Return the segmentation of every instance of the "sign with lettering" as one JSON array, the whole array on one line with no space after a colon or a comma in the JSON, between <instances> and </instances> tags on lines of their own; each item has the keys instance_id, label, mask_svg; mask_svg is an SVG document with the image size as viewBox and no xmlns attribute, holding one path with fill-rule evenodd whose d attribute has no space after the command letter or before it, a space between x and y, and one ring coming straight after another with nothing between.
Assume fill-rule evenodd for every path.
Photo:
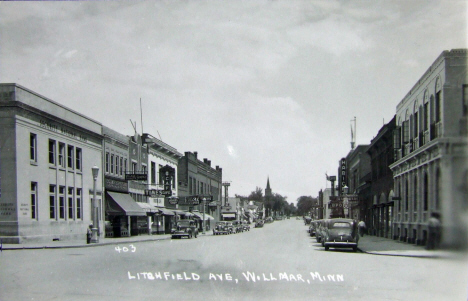
<instances>
[{"instance_id":1,"label":"sign with lettering","mask_svg":"<svg viewBox=\"0 0 468 301\"><path fill-rule=\"evenodd\" d=\"M179 202L179 198L173 197L169 198L168 199L169 204L173 205L177 205Z\"/></svg>"},{"instance_id":2,"label":"sign with lettering","mask_svg":"<svg viewBox=\"0 0 468 301\"><path fill-rule=\"evenodd\" d=\"M48 130L53 132L62 134L71 138L85 142L87 142L87 137L81 134L79 134L70 129L63 126L59 126L56 124L52 122L45 120L39 120L39 123L40 127Z\"/></svg>"},{"instance_id":3,"label":"sign with lettering","mask_svg":"<svg viewBox=\"0 0 468 301\"><path fill-rule=\"evenodd\" d=\"M145 196L153 197L164 196L170 196L172 195L172 191L170 190L160 190L152 189L148 189L146 190L145 191Z\"/></svg>"},{"instance_id":4,"label":"sign with lettering","mask_svg":"<svg viewBox=\"0 0 468 301\"><path fill-rule=\"evenodd\" d=\"M125 180L127 181L131 180L136 181L147 181L147 174L144 172L129 172L125 174Z\"/></svg>"},{"instance_id":5,"label":"sign with lettering","mask_svg":"<svg viewBox=\"0 0 468 301\"><path fill-rule=\"evenodd\" d=\"M124 181L105 177L105 188L112 191L124 192L128 192L128 183Z\"/></svg>"},{"instance_id":6,"label":"sign with lettering","mask_svg":"<svg viewBox=\"0 0 468 301\"><path fill-rule=\"evenodd\" d=\"M340 162L340 185L342 193L344 193L344 187L347 187L347 163L345 158L342 158Z\"/></svg>"}]
</instances>

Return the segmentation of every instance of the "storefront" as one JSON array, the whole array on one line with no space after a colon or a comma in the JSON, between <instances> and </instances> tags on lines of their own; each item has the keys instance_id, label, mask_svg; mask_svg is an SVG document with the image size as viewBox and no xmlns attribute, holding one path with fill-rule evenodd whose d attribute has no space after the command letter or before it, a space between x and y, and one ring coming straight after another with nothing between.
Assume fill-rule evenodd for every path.
<instances>
[{"instance_id":1,"label":"storefront","mask_svg":"<svg viewBox=\"0 0 468 301\"><path fill-rule=\"evenodd\" d=\"M129 194L116 192L106 192L106 213L107 217L106 232L106 237L116 237L135 236L139 234L138 220L147 219L147 214L133 199Z\"/></svg>"}]
</instances>

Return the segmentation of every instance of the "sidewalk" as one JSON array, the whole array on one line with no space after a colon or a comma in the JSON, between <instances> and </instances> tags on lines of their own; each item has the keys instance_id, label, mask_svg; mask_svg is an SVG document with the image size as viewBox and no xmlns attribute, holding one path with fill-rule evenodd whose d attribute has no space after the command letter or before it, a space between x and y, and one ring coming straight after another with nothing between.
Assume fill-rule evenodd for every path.
<instances>
[{"instance_id":1,"label":"sidewalk","mask_svg":"<svg viewBox=\"0 0 468 301\"><path fill-rule=\"evenodd\" d=\"M69 248L94 247L108 245L129 244L137 242L145 242L165 240L171 239L171 234L163 234L161 235L141 235L128 237L112 238L100 238L99 243L95 243L87 244L85 236L82 240L51 241L49 242L28 242L20 244L8 244L2 243L2 249L5 250L41 249ZM199 233L198 238L212 235L212 231L207 231L205 234Z\"/></svg>"},{"instance_id":2,"label":"sidewalk","mask_svg":"<svg viewBox=\"0 0 468 301\"><path fill-rule=\"evenodd\" d=\"M426 250L423 246L419 246L381 237L364 235L366 236L360 238L358 248L361 252L376 255L399 256L413 257L432 258L453 258L466 256L466 252L461 251L441 250Z\"/></svg>"}]
</instances>

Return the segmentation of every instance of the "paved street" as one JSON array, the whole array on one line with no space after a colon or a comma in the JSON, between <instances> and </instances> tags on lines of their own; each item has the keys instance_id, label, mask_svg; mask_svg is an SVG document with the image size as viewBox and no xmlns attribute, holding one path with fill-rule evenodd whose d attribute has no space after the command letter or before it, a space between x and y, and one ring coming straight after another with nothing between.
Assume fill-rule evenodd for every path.
<instances>
[{"instance_id":1,"label":"paved street","mask_svg":"<svg viewBox=\"0 0 468 301\"><path fill-rule=\"evenodd\" d=\"M37 249L31 250L4 250L0 255L0 300L306 300L467 300L467 263L465 259L424 258L385 256L348 251L326 251L309 236L302 220L290 219L267 224L263 227L239 234L224 236L205 235L195 239L162 240L151 242L139 242L83 248Z\"/></svg>"}]
</instances>

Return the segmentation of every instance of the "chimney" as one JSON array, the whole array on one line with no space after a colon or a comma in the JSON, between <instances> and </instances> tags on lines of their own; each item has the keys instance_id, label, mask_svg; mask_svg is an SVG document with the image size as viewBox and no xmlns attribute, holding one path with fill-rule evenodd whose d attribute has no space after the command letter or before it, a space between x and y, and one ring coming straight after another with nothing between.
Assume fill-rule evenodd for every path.
<instances>
[{"instance_id":1,"label":"chimney","mask_svg":"<svg viewBox=\"0 0 468 301\"><path fill-rule=\"evenodd\" d=\"M195 158L197 158L198 152L194 152L193 155L194 153Z\"/></svg>"}]
</instances>

